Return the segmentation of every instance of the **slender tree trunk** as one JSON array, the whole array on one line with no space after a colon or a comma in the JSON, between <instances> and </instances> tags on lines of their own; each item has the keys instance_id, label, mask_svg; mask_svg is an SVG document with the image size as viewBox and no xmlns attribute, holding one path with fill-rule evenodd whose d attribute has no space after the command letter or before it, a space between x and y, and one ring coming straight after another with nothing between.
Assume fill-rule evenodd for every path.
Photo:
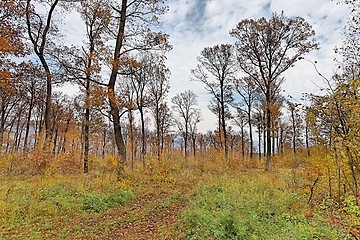
<instances>
[{"instance_id":1,"label":"slender tree trunk","mask_svg":"<svg viewBox=\"0 0 360 240\"><path fill-rule=\"evenodd\" d=\"M55 157L56 159L56 151L58 136L59 129L57 126L56 129L52 130L56 133L54 133L53 148L52 153Z\"/></svg>"},{"instance_id":2,"label":"slender tree trunk","mask_svg":"<svg viewBox=\"0 0 360 240\"><path fill-rule=\"evenodd\" d=\"M85 110L84 129L84 147L83 166L83 171L84 173L88 173L89 169L88 163L89 159L89 141L90 129L90 79L87 79L86 86L86 97Z\"/></svg>"},{"instance_id":3,"label":"slender tree trunk","mask_svg":"<svg viewBox=\"0 0 360 240\"><path fill-rule=\"evenodd\" d=\"M267 137L266 139L266 130L264 125L263 132L263 157L266 157L266 151L267 153L266 145L267 147L266 141Z\"/></svg>"},{"instance_id":4,"label":"slender tree trunk","mask_svg":"<svg viewBox=\"0 0 360 240\"><path fill-rule=\"evenodd\" d=\"M105 127L103 130L103 137L102 152L102 158L106 157L105 156L105 152L106 142L107 144L106 140L107 134L106 135L107 132Z\"/></svg>"},{"instance_id":5,"label":"slender tree trunk","mask_svg":"<svg viewBox=\"0 0 360 240\"><path fill-rule=\"evenodd\" d=\"M241 126L241 139L242 155L242 160L246 159L245 158L245 147L244 132L244 126Z\"/></svg>"},{"instance_id":6,"label":"slender tree trunk","mask_svg":"<svg viewBox=\"0 0 360 240\"><path fill-rule=\"evenodd\" d=\"M128 113L129 126L128 127L128 133L130 144L130 150L131 156L130 154L131 161L131 165L132 173L134 170L134 158L135 158L134 154L134 150L135 146L134 141L135 136L133 123L133 114L131 108Z\"/></svg>"},{"instance_id":7,"label":"slender tree trunk","mask_svg":"<svg viewBox=\"0 0 360 240\"><path fill-rule=\"evenodd\" d=\"M188 157L188 145L187 147L188 143L188 124L186 120L185 125L185 129L184 144L184 149L185 159L189 158Z\"/></svg>"},{"instance_id":8,"label":"slender tree trunk","mask_svg":"<svg viewBox=\"0 0 360 240\"><path fill-rule=\"evenodd\" d=\"M141 158L143 165L144 170L146 167L146 162L145 158L146 152L146 140L145 125L145 121L144 116L143 107L139 107L140 116L141 122L141 138L142 142L141 151Z\"/></svg>"},{"instance_id":9,"label":"slender tree trunk","mask_svg":"<svg viewBox=\"0 0 360 240\"><path fill-rule=\"evenodd\" d=\"M112 117L113 122L114 136L115 141L120 157L116 167L117 177L120 178L123 176L126 159L126 148L125 146L120 123L120 112L119 108L117 104L115 92L115 84L117 79L118 73L120 66L120 61L121 51L125 34L126 11L127 9L127 0L122 0L120 15L120 19L115 48L112 64L112 69L108 86L108 99L110 103L110 113Z\"/></svg>"},{"instance_id":10,"label":"slender tree trunk","mask_svg":"<svg viewBox=\"0 0 360 240\"><path fill-rule=\"evenodd\" d=\"M66 124L63 135L63 139L62 143L59 148L58 151L58 153L65 153L66 151L67 136L66 136L69 130L70 126L71 119L70 116L69 116L66 122Z\"/></svg>"},{"instance_id":11,"label":"slender tree trunk","mask_svg":"<svg viewBox=\"0 0 360 240\"><path fill-rule=\"evenodd\" d=\"M251 119L252 121L251 116L251 106L249 106L248 113L248 120L249 130L250 146L250 158L254 157L253 156L253 144L254 146L253 141L252 126Z\"/></svg>"},{"instance_id":12,"label":"slender tree trunk","mask_svg":"<svg viewBox=\"0 0 360 240\"><path fill-rule=\"evenodd\" d=\"M260 162L262 154L261 151L261 125L259 122L258 129L258 156Z\"/></svg>"},{"instance_id":13,"label":"slender tree trunk","mask_svg":"<svg viewBox=\"0 0 360 240\"><path fill-rule=\"evenodd\" d=\"M161 131L160 115L160 110L159 103L156 103L156 142L157 160L160 161L161 159L161 135L160 137L161 132L159 131Z\"/></svg>"},{"instance_id":14,"label":"slender tree trunk","mask_svg":"<svg viewBox=\"0 0 360 240\"><path fill-rule=\"evenodd\" d=\"M15 151L17 151L18 141L20 141L19 138L20 132L19 134L20 129L20 125L21 115L19 114L17 118L16 125L16 131L14 137L14 142L12 148L12 152Z\"/></svg>"},{"instance_id":15,"label":"slender tree trunk","mask_svg":"<svg viewBox=\"0 0 360 240\"><path fill-rule=\"evenodd\" d=\"M266 171L270 171L271 169L271 111L270 106L271 102L270 93L270 88L267 92L266 97L266 144L267 146L266 151L267 149L266 156Z\"/></svg>"},{"instance_id":16,"label":"slender tree trunk","mask_svg":"<svg viewBox=\"0 0 360 240\"><path fill-rule=\"evenodd\" d=\"M28 139L30 128L31 117L33 106L34 108L33 99L33 95L30 100L28 112L26 122L26 126L24 142L23 144L24 152L26 152L28 148Z\"/></svg>"},{"instance_id":17,"label":"slender tree trunk","mask_svg":"<svg viewBox=\"0 0 360 240\"><path fill-rule=\"evenodd\" d=\"M309 142L309 126L307 121L306 120L305 133L305 140L307 152L308 157L309 156L311 155L310 151Z\"/></svg>"},{"instance_id":18,"label":"slender tree trunk","mask_svg":"<svg viewBox=\"0 0 360 240\"><path fill-rule=\"evenodd\" d=\"M4 110L2 103L0 106L0 112L1 116L0 123L0 155L2 152L2 147L4 139L5 127L5 108Z\"/></svg>"},{"instance_id":19,"label":"slender tree trunk","mask_svg":"<svg viewBox=\"0 0 360 240\"><path fill-rule=\"evenodd\" d=\"M221 92L221 121L223 134L224 140L224 146L225 160L227 163L228 159L228 151L227 134L225 118L225 108L224 95L223 82L225 81L221 81L221 88L220 86Z\"/></svg>"},{"instance_id":20,"label":"slender tree trunk","mask_svg":"<svg viewBox=\"0 0 360 240\"><path fill-rule=\"evenodd\" d=\"M192 138L193 152L194 158L196 158L196 136L197 135L193 134Z\"/></svg>"},{"instance_id":21,"label":"slender tree trunk","mask_svg":"<svg viewBox=\"0 0 360 240\"><path fill-rule=\"evenodd\" d=\"M291 111L292 125L293 137L292 137L293 153L296 154L296 133L295 118L294 111L296 111L292 108L291 107Z\"/></svg>"},{"instance_id":22,"label":"slender tree trunk","mask_svg":"<svg viewBox=\"0 0 360 240\"><path fill-rule=\"evenodd\" d=\"M274 131L275 127L274 125L272 132L272 153L275 154L276 153L275 150L275 145L276 147L275 142L276 137L275 134L275 129Z\"/></svg>"}]
</instances>

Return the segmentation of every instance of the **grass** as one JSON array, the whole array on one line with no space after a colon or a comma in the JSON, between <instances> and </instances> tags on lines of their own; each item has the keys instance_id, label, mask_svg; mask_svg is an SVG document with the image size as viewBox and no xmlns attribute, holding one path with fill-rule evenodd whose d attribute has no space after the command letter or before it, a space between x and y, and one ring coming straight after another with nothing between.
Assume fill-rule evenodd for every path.
<instances>
[{"instance_id":1,"label":"grass","mask_svg":"<svg viewBox=\"0 0 360 240\"><path fill-rule=\"evenodd\" d=\"M316 190L311 204L307 204L309 195L308 191L303 191L306 181L299 169L279 169L270 173L264 172L258 168L242 169L235 164L230 168L223 167L215 158L201 163L191 160L185 164L181 161L164 161L161 165L154 161L146 171L139 166L123 180L119 182L111 172L102 171L86 175L81 174L63 175L14 175L0 175L0 239L138 239L345 239L349 234L352 224L360 222L360 210L350 197L346 197L346 211L337 211L338 206L327 199L322 199L323 195ZM351 223L342 220L351 217Z\"/></svg>"},{"instance_id":2,"label":"grass","mask_svg":"<svg viewBox=\"0 0 360 240\"><path fill-rule=\"evenodd\" d=\"M10 239L14 236L14 239L33 237L36 239L42 239L37 236L42 232L50 232L57 231L60 226L70 218L79 217L85 217L125 204L134 197L132 192L128 187L122 186L115 181L111 181L99 178L90 178L90 176L64 176L59 175L55 176L33 176L26 178L22 176L18 177L2 177L0 182L4 183L0 187L0 224L1 228L0 233L2 238Z\"/></svg>"},{"instance_id":3,"label":"grass","mask_svg":"<svg viewBox=\"0 0 360 240\"><path fill-rule=\"evenodd\" d=\"M241 176L231 176L211 177L204 183L200 183L194 192L195 196L181 217L181 223L185 226L184 239L339 239L344 238L345 234L340 230L335 229L316 211L310 212L305 203L305 199L295 191L288 188L288 184L284 176L279 177L279 173L274 173L270 174L265 174Z\"/></svg>"}]
</instances>

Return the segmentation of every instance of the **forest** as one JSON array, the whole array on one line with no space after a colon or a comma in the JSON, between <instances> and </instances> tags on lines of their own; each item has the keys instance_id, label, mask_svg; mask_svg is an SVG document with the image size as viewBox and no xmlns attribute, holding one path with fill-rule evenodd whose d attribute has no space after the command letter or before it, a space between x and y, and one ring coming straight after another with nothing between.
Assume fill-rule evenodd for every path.
<instances>
[{"instance_id":1,"label":"forest","mask_svg":"<svg viewBox=\"0 0 360 240\"><path fill-rule=\"evenodd\" d=\"M322 50L315 32L305 18L286 16L286 12L273 12L270 18L240 19L228 34L234 39L234 44L220 43L199 52L191 73L191 81L200 82L211 98L208 107L217 123L216 130L204 132L198 130L203 118L196 94L190 89L169 98L171 72L166 64L166 56L173 48L170 35L161 28L161 18L168 10L167 1L161 0L0 0L0 239L360 239L360 6L358 0L339 0L338 4L346 5L350 11L343 33L342 45L333 50L343 58L336 60L336 69L330 77L318 70L317 62L306 59L308 53ZM284 94L284 73L299 61L307 61L326 87L319 89L320 94L304 93L301 102ZM62 16L75 11L81 18L84 30L80 45L64 43ZM80 90L71 98L63 88L64 84Z\"/></svg>"}]
</instances>

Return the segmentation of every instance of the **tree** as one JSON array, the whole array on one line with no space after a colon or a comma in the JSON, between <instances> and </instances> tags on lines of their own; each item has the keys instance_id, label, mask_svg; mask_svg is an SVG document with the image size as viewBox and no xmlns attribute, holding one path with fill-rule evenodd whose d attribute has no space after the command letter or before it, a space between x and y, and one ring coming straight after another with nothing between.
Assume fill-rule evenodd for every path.
<instances>
[{"instance_id":1,"label":"tree","mask_svg":"<svg viewBox=\"0 0 360 240\"><path fill-rule=\"evenodd\" d=\"M23 90L23 99L27 107L27 112L25 128L24 146L23 147L25 152L28 148L30 127L33 111L36 105L41 105L44 100L44 95L43 93L45 89L45 84L44 77L41 73L39 66L37 66L31 63L27 64L23 63L21 66L21 72L20 76Z\"/></svg>"},{"instance_id":2,"label":"tree","mask_svg":"<svg viewBox=\"0 0 360 240\"><path fill-rule=\"evenodd\" d=\"M110 108L110 113L112 120L116 145L120 156L116 169L118 177L122 176L124 172L124 167L126 160L126 148L124 142L120 121L120 112L123 107L118 103L116 94L115 93L115 86L118 80L119 71L127 54L132 51L159 49L169 49L170 47L167 42L167 35L159 32L156 33L151 31L151 25L158 24L158 16L164 13L167 9L161 4L165 1L159 0L150 1L140 0L134 0L132 1L122 0L120 4L115 1L110 1L111 7L113 9L111 18L114 22L110 22L110 37L116 41L110 45L114 46L112 57L109 56L110 62L110 76L107 85L107 92Z\"/></svg>"},{"instance_id":3,"label":"tree","mask_svg":"<svg viewBox=\"0 0 360 240\"><path fill-rule=\"evenodd\" d=\"M295 62L299 60L300 57L314 49L318 49L318 44L313 37L315 34L310 24L300 17L292 18L285 17L283 13L279 14L273 13L272 18L268 20L264 17L257 20L247 19L240 21L234 29L229 34L237 39L235 45L237 52L238 65L243 72L253 80L264 96L266 103L266 142L267 146L266 165L266 170L270 172L271 152L271 107L274 102L275 95L283 81L281 74L293 66Z\"/></svg>"},{"instance_id":4,"label":"tree","mask_svg":"<svg viewBox=\"0 0 360 240\"><path fill-rule=\"evenodd\" d=\"M153 67L151 78L149 84L149 96L151 104L150 104L153 114L155 120L156 134L157 157L160 162L161 158L161 152L162 148L161 145L163 135L162 133L163 127L167 123L163 121L169 121L170 118L164 119L168 112L168 108L164 100L168 92L170 87L169 82L169 73L170 75L169 69L165 66L164 57L159 56Z\"/></svg>"},{"instance_id":5,"label":"tree","mask_svg":"<svg viewBox=\"0 0 360 240\"><path fill-rule=\"evenodd\" d=\"M359 58L360 48L359 44L360 40L360 6L357 0L339 0L339 2L342 2L348 5L350 9L350 13L347 18L348 20L347 24L344 29L344 33L343 44L339 49L335 49L336 51L341 53L342 57L339 61L339 65L343 67L343 74L349 79L354 79L360 77L360 60Z\"/></svg>"},{"instance_id":6,"label":"tree","mask_svg":"<svg viewBox=\"0 0 360 240\"><path fill-rule=\"evenodd\" d=\"M246 123L247 125L249 120L247 114L239 108L237 108L237 113L235 117L234 116L234 121L236 124L236 125L240 127L241 135L241 143L242 155L242 159L246 158L245 157L245 130L244 130ZM251 145L250 148L251 150ZM250 129L249 130L250 132Z\"/></svg>"},{"instance_id":7,"label":"tree","mask_svg":"<svg viewBox=\"0 0 360 240\"><path fill-rule=\"evenodd\" d=\"M299 113L299 105L295 103L288 101L287 104L288 109L290 112L290 119L292 130L291 129L292 139L292 143L293 153L296 154L296 143L300 134L299 132L301 128L301 123Z\"/></svg>"},{"instance_id":8,"label":"tree","mask_svg":"<svg viewBox=\"0 0 360 240\"><path fill-rule=\"evenodd\" d=\"M57 57L61 67L64 72L66 78L75 83L80 85L85 94L84 115L83 123L84 137L83 169L85 174L88 172L88 168L90 141L90 127L91 96L93 91L91 86L95 83L105 86L101 81L100 71L102 70L101 65L101 61L103 57L101 53L104 49L104 38L105 30L107 29L110 17L110 10L103 0L96 0L94 1L81 1L77 9L81 16L85 24L86 32L86 39L84 42L84 46L78 47L62 47L57 50Z\"/></svg>"},{"instance_id":9,"label":"tree","mask_svg":"<svg viewBox=\"0 0 360 240\"><path fill-rule=\"evenodd\" d=\"M258 89L257 89L255 84L250 77L245 77L241 79L235 79L234 82L234 88L236 92L240 95L241 99L241 103L245 104L245 109L240 108L246 113L247 119L247 123L249 127L250 149L250 158L254 157L253 156L253 144L252 123L252 116L253 106L257 98L257 94Z\"/></svg>"},{"instance_id":10,"label":"tree","mask_svg":"<svg viewBox=\"0 0 360 240\"><path fill-rule=\"evenodd\" d=\"M46 16L42 16L41 14L36 12L34 5L32 4L32 0L26 0L26 4L25 8L27 29L28 36L32 45L32 47L36 55L39 59L44 70L46 78L46 90L45 113L45 143L44 147L46 150L49 146L52 134L51 129L51 124L50 120L51 114L51 99L52 95L53 73L52 73L48 58L50 49L52 44L50 39L52 34L53 35L57 32L57 28L53 23L54 12L60 1L61 0L48 0L42 2L46 8L48 5L49 7L46 11Z\"/></svg>"},{"instance_id":11,"label":"tree","mask_svg":"<svg viewBox=\"0 0 360 240\"><path fill-rule=\"evenodd\" d=\"M222 132L224 144L223 148L225 155L225 160L228 161L228 148L226 130L226 108L233 100L231 82L235 72L235 60L232 47L230 44L224 44L220 45L217 45L213 47L207 47L202 50L200 56L197 60L199 62L196 68L191 71L196 80L205 83L205 89L209 91L213 96L219 108L218 116L220 121L221 128L218 132ZM211 80L206 73L209 72L215 79Z\"/></svg>"},{"instance_id":12,"label":"tree","mask_svg":"<svg viewBox=\"0 0 360 240\"><path fill-rule=\"evenodd\" d=\"M185 158L189 157L188 156L188 149L189 133L193 123L198 121L199 115L200 110L194 106L198 105L197 100L198 96L190 90L178 94L174 96L171 100L173 104L173 110L177 115L178 117L176 121L179 130L182 134L184 141L184 148Z\"/></svg>"},{"instance_id":13,"label":"tree","mask_svg":"<svg viewBox=\"0 0 360 240\"><path fill-rule=\"evenodd\" d=\"M197 132L197 125L201 120L201 113L200 111L196 111L194 115L193 115L189 125L189 131L190 137L192 141L193 154L195 158L196 156L196 148L197 150L196 142L197 138L199 135ZM200 150L202 147L203 146L200 146ZM199 142L201 143L201 139Z\"/></svg>"},{"instance_id":14,"label":"tree","mask_svg":"<svg viewBox=\"0 0 360 240\"><path fill-rule=\"evenodd\" d=\"M141 129L141 159L143 163L144 169L146 165L145 159L146 151L146 139L145 116L145 108L149 107L151 103L148 89L151 79L153 75L154 65L153 63L157 58L156 54L148 53L140 53L136 60L137 64L130 65L131 69L130 72L133 73L129 76L131 80L132 86L135 96L135 101L136 107L140 113Z\"/></svg>"}]
</instances>

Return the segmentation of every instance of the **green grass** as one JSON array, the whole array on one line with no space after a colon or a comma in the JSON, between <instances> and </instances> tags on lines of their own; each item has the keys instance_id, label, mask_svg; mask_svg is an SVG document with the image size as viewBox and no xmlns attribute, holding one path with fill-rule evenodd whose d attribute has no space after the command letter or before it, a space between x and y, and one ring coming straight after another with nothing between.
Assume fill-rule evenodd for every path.
<instances>
[{"instance_id":1,"label":"green grass","mask_svg":"<svg viewBox=\"0 0 360 240\"><path fill-rule=\"evenodd\" d=\"M124 226L128 224L128 229L133 229L137 226L146 226L146 222L151 218L159 229L154 229L153 239L281 239L346 239L350 226L347 222L332 226L324 214L328 211L339 219L344 219L351 215L352 226L358 226L360 212L353 198L346 198L346 211L338 212L336 206L330 201L318 201L322 193L317 189L312 205L307 204L308 192L300 191L305 185L301 175L293 171L282 169L276 172L267 173L257 169L247 170L227 170L209 166L202 171L195 165L181 167L175 164L155 167L152 173L139 171L119 182L112 174L89 175L21 176L0 176L0 239L96 239L117 238L116 234L124 230ZM171 226L160 224L167 219L166 213L176 209L177 222ZM126 237L134 239L140 236L136 231ZM130 200L134 201L127 205Z\"/></svg>"},{"instance_id":2,"label":"green grass","mask_svg":"<svg viewBox=\"0 0 360 240\"><path fill-rule=\"evenodd\" d=\"M345 233L335 229L315 211L310 213L305 202L305 198L301 196L295 191L288 188L288 184L283 177L278 180L273 178L273 174L261 174L238 177L225 175L216 177L212 176L203 183L199 183L194 193L194 198L181 216L181 223L184 227L183 238L188 239L344 239Z\"/></svg>"},{"instance_id":3,"label":"green grass","mask_svg":"<svg viewBox=\"0 0 360 240\"><path fill-rule=\"evenodd\" d=\"M98 178L92 179L88 176L79 176L50 176L46 177L34 176L28 178L18 177L2 177L0 189L0 238L8 239L14 236L16 238L28 238L41 239L39 231L56 231L59 226L68 219L78 216L79 218L103 212L108 209L114 208L125 204L135 196L128 187L119 185L116 181L102 179Z\"/></svg>"}]
</instances>

